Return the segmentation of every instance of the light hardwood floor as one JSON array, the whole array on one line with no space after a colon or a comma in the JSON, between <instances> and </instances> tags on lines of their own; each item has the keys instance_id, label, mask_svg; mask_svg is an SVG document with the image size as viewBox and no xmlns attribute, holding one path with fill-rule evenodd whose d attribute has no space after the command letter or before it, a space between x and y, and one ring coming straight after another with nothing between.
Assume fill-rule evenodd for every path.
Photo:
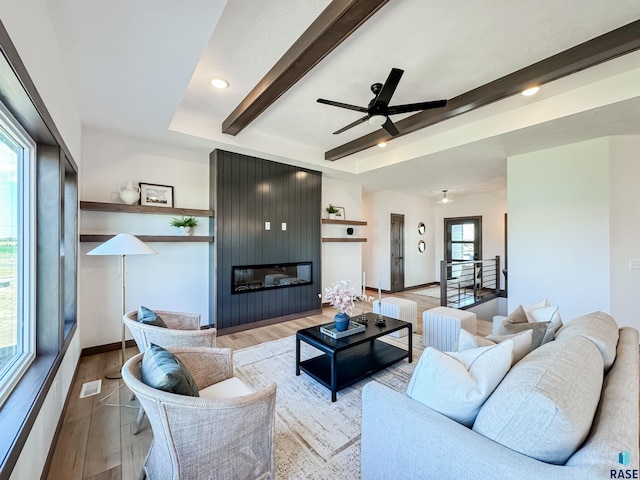
<instances>
[{"instance_id":1,"label":"light hardwood floor","mask_svg":"<svg viewBox=\"0 0 640 480\"><path fill-rule=\"evenodd\" d=\"M130 392L121 380L109 380L103 377L105 373L118 367L119 352L115 351L81 358L67 409L50 468L48 480L124 480L137 479L152 438L152 432L146 420L139 434L132 435L139 404L130 399ZM217 342L218 347L228 347L236 350L293 335L302 328L331 322L336 312L334 308L325 308L322 314L218 337ZM418 303L417 333L422 334L422 311L439 306L439 299L405 292L392 295L410 299ZM82 383L102 379L102 394L80 399L79 395ZM485 335L491 333L490 322L478 321L478 334ZM138 349L130 348L127 352L127 358L136 354ZM359 305L354 313L360 313ZM105 399L110 392L116 393ZM366 310L372 310L369 303Z\"/></svg>"}]
</instances>

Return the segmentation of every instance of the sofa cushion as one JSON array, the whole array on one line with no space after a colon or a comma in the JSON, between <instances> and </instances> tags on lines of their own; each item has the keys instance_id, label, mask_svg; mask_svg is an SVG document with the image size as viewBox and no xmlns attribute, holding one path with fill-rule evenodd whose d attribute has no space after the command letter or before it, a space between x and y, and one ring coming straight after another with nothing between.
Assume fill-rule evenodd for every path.
<instances>
[{"instance_id":1,"label":"sofa cushion","mask_svg":"<svg viewBox=\"0 0 640 480\"><path fill-rule=\"evenodd\" d=\"M487 346L492 346L499 342L493 341L477 335L471 333L461 328L458 335L457 343L455 351L463 351L475 348Z\"/></svg>"},{"instance_id":2,"label":"sofa cushion","mask_svg":"<svg viewBox=\"0 0 640 480\"><path fill-rule=\"evenodd\" d=\"M528 318L523 307L520 306L510 314L502 323L498 329L497 335L507 335L519 333L528 330L532 330L532 339L531 350L538 348L548 336L547 331L551 326L551 322L529 322Z\"/></svg>"},{"instance_id":3,"label":"sofa cushion","mask_svg":"<svg viewBox=\"0 0 640 480\"><path fill-rule=\"evenodd\" d=\"M533 351L513 367L482 407L473 426L473 430L494 441L530 457L549 463L564 464L583 442L589 432L600 396L603 378L603 364L601 355L593 343L582 336L576 336L550 342Z\"/></svg>"},{"instance_id":4,"label":"sofa cushion","mask_svg":"<svg viewBox=\"0 0 640 480\"><path fill-rule=\"evenodd\" d=\"M459 333L456 351L461 351L486 346L491 346L510 339L513 343L512 360L512 366L516 363L531 351L532 335L532 330L528 330L520 333L508 335L489 335L485 337L478 336L461 329Z\"/></svg>"},{"instance_id":5,"label":"sofa cushion","mask_svg":"<svg viewBox=\"0 0 640 480\"><path fill-rule=\"evenodd\" d=\"M163 328L167 328L166 324L161 317L151 310L144 306L140 306L137 315L137 321L144 324L161 327Z\"/></svg>"},{"instance_id":6,"label":"sofa cushion","mask_svg":"<svg viewBox=\"0 0 640 480\"><path fill-rule=\"evenodd\" d=\"M432 347L427 347L419 359L406 392L409 397L466 426L472 425L480 407L502 379L511 366L511 361L513 344L510 340L496 345L461 351L444 353Z\"/></svg>"},{"instance_id":7,"label":"sofa cushion","mask_svg":"<svg viewBox=\"0 0 640 480\"><path fill-rule=\"evenodd\" d=\"M150 387L176 394L193 396L198 397L199 393L196 383L190 373L182 362L172 353L163 348L151 343L144 354L141 365L141 381Z\"/></svg>"},{"instance_id":8,"label":"sofa cushion","mask_svg":"<svg viewBox=\"0 0 640 480\"><path fill-rule=\"evenodd\" d=\"M616 352L619 336L619 327L613 318L609 315L601 311L597 311L574 319L569 322L560 329L556 334L556 338L565 338L572 336L580 335L585 337L592 341L597 347L601 353L605 369L609 369L615 360Z\"/></svg>"}]
</instances>

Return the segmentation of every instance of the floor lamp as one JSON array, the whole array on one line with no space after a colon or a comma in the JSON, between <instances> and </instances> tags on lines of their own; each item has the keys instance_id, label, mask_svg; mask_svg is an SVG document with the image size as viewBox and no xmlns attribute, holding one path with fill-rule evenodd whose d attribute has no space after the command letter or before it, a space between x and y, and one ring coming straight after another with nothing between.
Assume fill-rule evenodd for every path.
<instances>
[{"instance_id":1,"label":"floor lamp","mask_svg":"<svg viewBox=\"0 0 640 480\"><path fill-rule=\"evenodd\" d=\"M157 252L148 246L136 237L129 234L119 234L87 253L87 255L119 255L121 258L121 315L120 320L122 327L122 345L120 369L114 372L109 372L104 376L109 379L117 379L121 378L121 369L124 364L126 356L125 353L126 348L125 337L125 326L122 318L125 313L125 256L129 255L150 254L157 254Z\"/></svg>"}]
</instances>

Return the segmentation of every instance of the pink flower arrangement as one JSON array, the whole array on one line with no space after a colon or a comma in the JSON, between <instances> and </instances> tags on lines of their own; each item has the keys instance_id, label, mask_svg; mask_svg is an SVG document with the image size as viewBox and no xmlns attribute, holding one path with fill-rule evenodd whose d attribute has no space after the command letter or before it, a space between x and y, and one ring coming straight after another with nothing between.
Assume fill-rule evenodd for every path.
<instances>
[{"instance_id":1,"label":"pink flower arrangement","mask_svg":"<svg viewBox=\"0 0 640 480\"><path fill-rule=\"evenodd\" d=\"M350 283L344 280L339 280L332 285L334 286L325 288L326 299L333 307L346 314L350 315L355 306L354 301L360 298L360 296L356 290L350 285Z\"/></svg>"}]
</instances>

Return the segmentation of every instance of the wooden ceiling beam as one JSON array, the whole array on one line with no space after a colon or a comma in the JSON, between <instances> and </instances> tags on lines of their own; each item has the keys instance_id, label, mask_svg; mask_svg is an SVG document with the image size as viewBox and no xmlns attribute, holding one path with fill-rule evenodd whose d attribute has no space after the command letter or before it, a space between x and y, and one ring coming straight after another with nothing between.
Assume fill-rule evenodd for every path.
<instances>
[{"instance_id":1,"label":"wooden ceiling beam","mask_svg":"<svg viewBox=\"0 0 640 480\"><path fill-rule=\"evenodd\" d=\"M222 125L222 133L236 135L247 126L351 34L390 0L333 0L310 26L224 121Z\"/></svg>"},{"instance_id":2,"label":"wooden ceiling beam","mask_svg":"<svg viewBox=\"0 0 640 480\"><path fill-rule=\"evenodd\" d=\"M325 160L334 161L374 146L381 142L387 142L394 138L408 134L475 109L520 93L530 86L541 85L588 68L614 58L640 49L640 20L638 20L552 56L453 98L449 100L446 107L423 111L394 123L401 134L392 138L383 128L325 152Z\"/></svg>"}]
</instances>

